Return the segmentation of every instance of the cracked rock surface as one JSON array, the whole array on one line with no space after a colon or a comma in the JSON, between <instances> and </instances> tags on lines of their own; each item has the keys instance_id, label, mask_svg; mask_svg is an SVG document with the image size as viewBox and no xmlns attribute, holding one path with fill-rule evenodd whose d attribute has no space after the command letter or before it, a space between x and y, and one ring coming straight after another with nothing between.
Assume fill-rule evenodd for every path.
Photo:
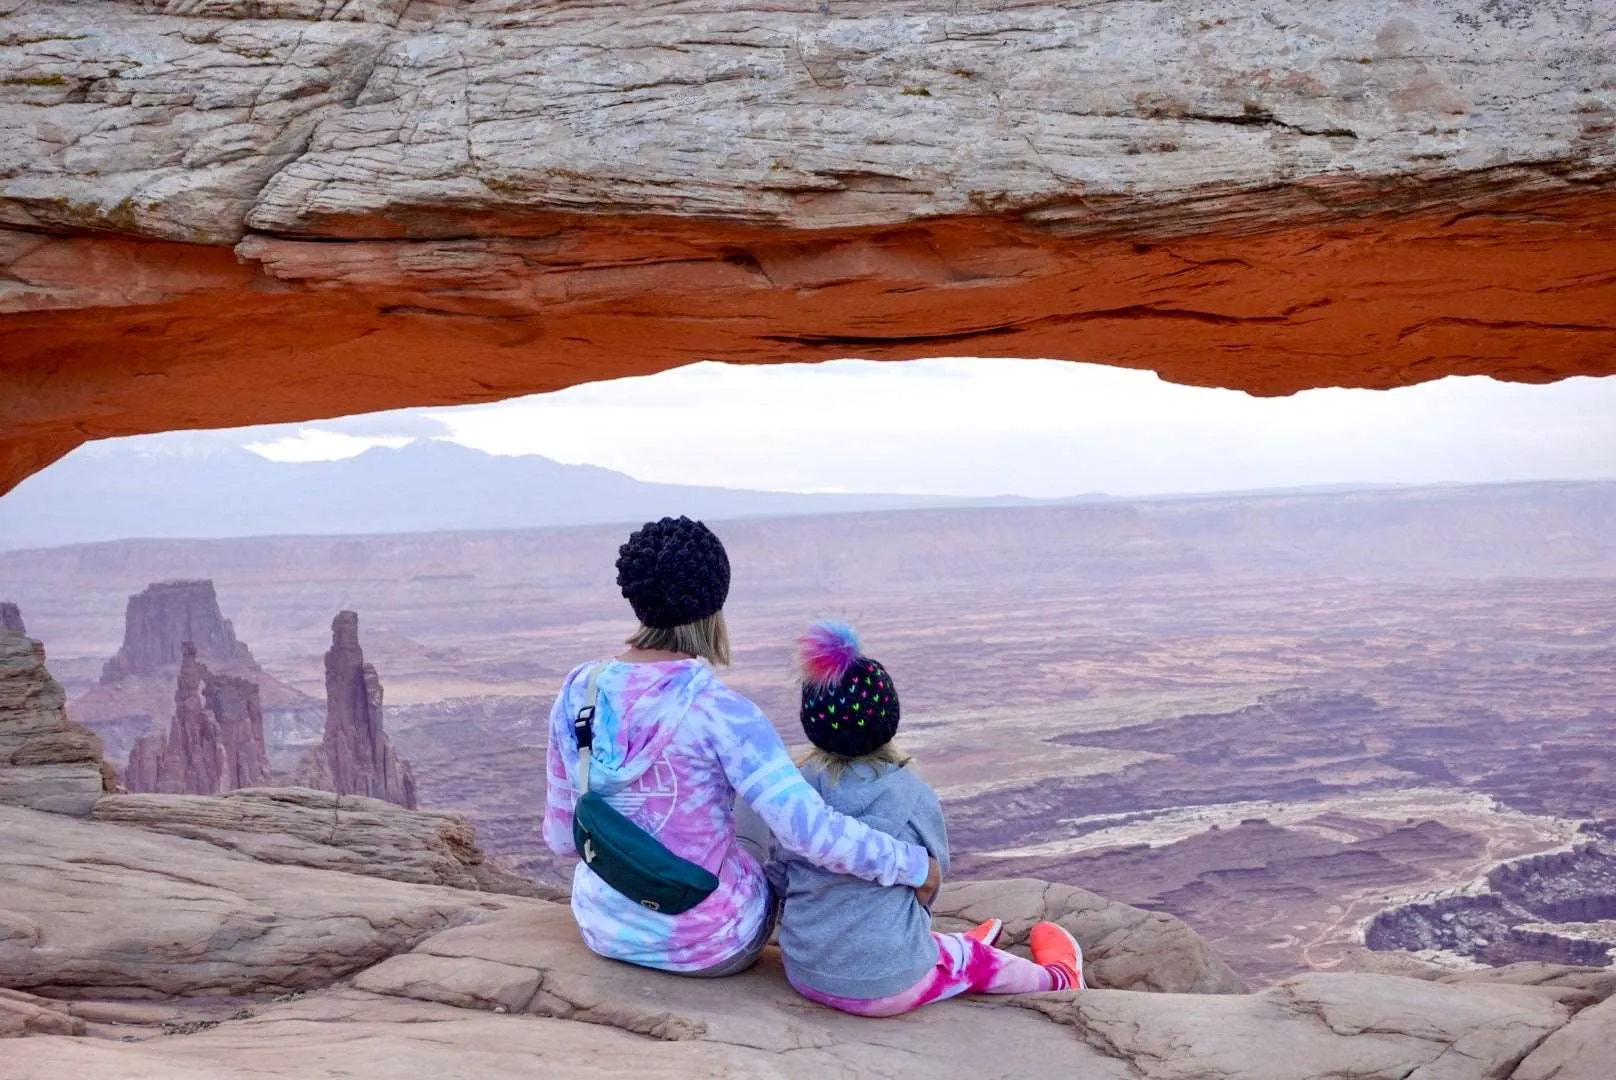
<instances>
[{"instance_id":1,"label":"cracked rock surface","mask_svg":"<svg viewBox=\"0 0 1616 1080\"><path fill-rule=\"evenodd\" d=\"M991 910L1018 942L1035 919L1051 917L1083 937L1096 976L1113 988L1020 997L960 999L883 1022L847 1016L806 1002L787 986L775 948L746 974L718 981L686 979L601 959L586 951L566 905L261 861L215 844L137 827L14 808L0 810L0 1035L16 1035L3 1056L6 1080L53 1080L64 1075L241 1080L343 1076L363 1080L436 1080L444 1076L826 1077L1092 1077L1117 1080L1593 1080L1610 1039L1608 973L1528 963L1447 983L1382 975L1309 974L1252 994L1178 921L1105 901L1081 890L1032 880L957 883L938 898L938 923L959 926Z\"/></svg>"},{"instance_id":2,"label":"cracked rock surface","mask_svg":"<svg viewBox=\"0 0 1616 1080\"><path fill-rule=\"evenodd\" d=\"M289 866L268 865L201 841L29 810L0 808L0 985L46 996L133 998L271 993L318 987L407 949L432 933L510 905L543 902Z\"/></svg>"},{"instance_id":3,"label":"cracked rock surface","mask_svg":"<svg viewBox=\"0 0 1616 1080\"><path fill-rule=\"evenodd\" d=\"M1611 372L1616 340L1616 18L1602 0L1277 3L1256 8L1230 0L791 4L681 0L656 5L190 0L142 3L0 0L0 491L86 439L177 427L228 426L420 404L487 400L709 359L751 362L956 355L1057 356L1151 369L1179 381L1279 394L1319 385L1390 387L1461 372L1530 381Z\"/></svg>"},{"instance_id":4,"label":"cracked rock surface","mask_svg":"<svg viewBox=\"0 0 1616 1080\"><path fill-rule=\"evenodd\" d=\"M97 802L90 815L93 820L137 827L202 841L265 862L368 875L398 881L555 899L562 893L508 873L484 856L472 825L452 814L405 810L384 800L298 788L241 789L218 796L134 794L111 796Z\"/></svg>"}]
</instances>

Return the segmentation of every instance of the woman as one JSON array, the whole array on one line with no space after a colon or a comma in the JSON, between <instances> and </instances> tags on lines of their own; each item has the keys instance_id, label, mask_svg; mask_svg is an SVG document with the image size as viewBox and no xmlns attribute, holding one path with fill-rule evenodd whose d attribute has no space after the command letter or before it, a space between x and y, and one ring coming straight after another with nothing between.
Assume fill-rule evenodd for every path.
<instances>
[{"instance_id":1,"label":"woman","mask_svg":"<svg viewBox=\"0 0 1616 1080\"><path fill-rule=\"evenodd\" d=\"M588 785L673 853L715 874L719 885L707 898L678 916L651 910L615 890L581 861L575 872L571 905L586 945L601 956L681 974L716 978L750 968L771 936L778 906L764 876L770 832L780 846L817 866L883 884L914 887L928 902L938 883L938 867L922 847L902 842L831 810L800 775L777 734L757 706L720 683L708 664L728 665L730 652L722 609L730 586L730 565L720 540L702 523L683 517L645 524L619 550L617 582L641 624L616 660L582 665L569 674L551 712L544 838L556 854L574 855L573 818L581 771L573 721L589 702L591 676L597 689Z\"/></svg>"}]
</instances>

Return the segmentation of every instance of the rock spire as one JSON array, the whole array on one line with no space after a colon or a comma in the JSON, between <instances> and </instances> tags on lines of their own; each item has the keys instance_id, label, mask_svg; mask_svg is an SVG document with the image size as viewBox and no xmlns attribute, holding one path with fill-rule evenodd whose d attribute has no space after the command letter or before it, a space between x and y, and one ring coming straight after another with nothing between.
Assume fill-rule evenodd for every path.
<instances>
[{"instance_id":1,"label":"rock spire","mask_svg":"<svg viewBox=\"0 0 1616 1080\"><path fill-rule=\"evenodd\" d=\"M175 715L167 733L153 732L139 739L131 752L125 779L130 790L179 794L217 794L266 782L268 770L258 689L252 681L238 676L214 675L199 659L194 643L183 642L175 695Z\"/></svg>"},{"instance_id":2,"label":"rock spire","mask_svg":"<svg viewBox=\"0 0 1616 1080\"><path fill-rule=\"evenodd\" d=\"M325 655L327 702L327 720L322 744L304 765L304 779L309 785L343 794L357 794L381 799L413 809L417 804L413 769L396 755L384 730L383 689L374 666L365 662L358 636L358 613L344 610L334 617L332 646Z\"/></svg>"}]
</instances>

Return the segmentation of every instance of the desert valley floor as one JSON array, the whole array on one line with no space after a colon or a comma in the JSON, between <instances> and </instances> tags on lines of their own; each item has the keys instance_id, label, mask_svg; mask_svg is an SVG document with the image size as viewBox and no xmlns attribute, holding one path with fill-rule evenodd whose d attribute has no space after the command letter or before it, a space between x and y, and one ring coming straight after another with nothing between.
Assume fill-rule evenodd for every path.
<instances>
[{"instance_id":1,"label":"desert valley floor","mask_svg":"<svg viewBox=\"0 0 1616 1080\"><path fill-rule=\"evenodd\" d=\"M789 741L797 742L789 639L812 617L847 617L895 676L905 712L900 740L944 798L959 877L1039 876L1183 916L1249 979L1366 963L1364 942L1467 962L1538 958L1604 965L1616 934L1616 864L1602 848L1616 804L1616 484L1533 484L847 515L718 524L736 571L729 611L738 656L727 679L762 705ZM122 638L125 599L157 579L210 578L237 633L282 688L270 718L272 751L317 736L329 621L340 608L359 611L364 650L385 684L388 730L417 773L422 807L463 812L507 865L543 879L566 874L538 839L549 699L571 665L613 652L631 625L611 579L624 528L208 541L130 541L0 554L0 598L18 602L71 700L70 713L104 730L112 758L129 750L117 703L88 697Z\"/></svg>"}]
</instances>

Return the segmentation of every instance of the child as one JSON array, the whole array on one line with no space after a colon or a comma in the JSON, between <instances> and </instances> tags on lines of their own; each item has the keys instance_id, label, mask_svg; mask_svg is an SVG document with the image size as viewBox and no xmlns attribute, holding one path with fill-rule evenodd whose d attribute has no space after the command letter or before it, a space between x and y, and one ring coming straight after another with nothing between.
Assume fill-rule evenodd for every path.
<instances>
[{"instance_id":1,"label":"child","mask_svg":"<svg viewBox=\"0 0 1616 1080\"><path fill-rule=\"evenodd\" d=\"M1053 922L1038 923L1031 931L1032 961L993 948L1003 924L995 918L966 934L932 933L930 913L910 888L881 886L824 870L788 853L779 853L770 870L785 899L778 937L789 982L806 998L860 1016L889 1017L965 993L1020 993L1084 988L1081 950L1070 934ZM895 838L925 846L946 872L949 860L943 817L935 792L908 767L909 759L891 742L899 722L898 698L890 677L879 663L861 654L858 639L845 623L819 622L798 643L803 680L800 719L814 749L801 762L803 775L831 807Z\"/></svg>"}]
</instances>

